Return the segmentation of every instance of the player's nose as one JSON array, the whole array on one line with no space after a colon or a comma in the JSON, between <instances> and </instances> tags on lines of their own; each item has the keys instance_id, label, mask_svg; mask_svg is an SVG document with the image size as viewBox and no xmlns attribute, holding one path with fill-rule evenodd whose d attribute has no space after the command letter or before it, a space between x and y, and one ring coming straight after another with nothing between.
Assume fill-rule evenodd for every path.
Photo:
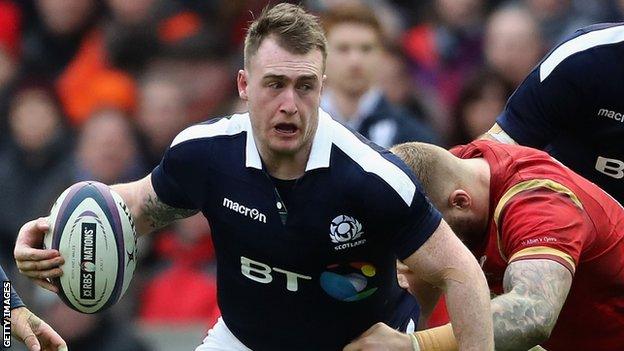
<instances>
[{"instance_id":1,"label":"player's nose","mask_svg":"<svg viewBox=\"0 0 624 351\"><path fill-rule=\"evenodd\" d=\"M294 88L290 89L285 89L281 96L282 99L280 107L280 112L290 116L296 114L298 110L296 103L296 93Z\"/></svg>"}]
</instances>

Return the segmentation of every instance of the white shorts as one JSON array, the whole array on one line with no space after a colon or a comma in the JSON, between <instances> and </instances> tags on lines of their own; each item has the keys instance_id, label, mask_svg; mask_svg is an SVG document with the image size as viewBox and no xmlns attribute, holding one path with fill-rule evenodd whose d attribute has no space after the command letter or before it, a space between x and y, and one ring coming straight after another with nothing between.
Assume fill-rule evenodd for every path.
<instances>
[{"instance_id":1,"label":"white shorts","mask_svg":"<svg viewBox=\"0 0 624 351\"><path fill-rule=\"evenodd\" d=\"M253 351L245 346L242 342L237 339L227 327L222 318L219 318L216 324L208 331L208 335L204 338L203 343L196 348L195 351Z\"/></svg>"}]
</instances>

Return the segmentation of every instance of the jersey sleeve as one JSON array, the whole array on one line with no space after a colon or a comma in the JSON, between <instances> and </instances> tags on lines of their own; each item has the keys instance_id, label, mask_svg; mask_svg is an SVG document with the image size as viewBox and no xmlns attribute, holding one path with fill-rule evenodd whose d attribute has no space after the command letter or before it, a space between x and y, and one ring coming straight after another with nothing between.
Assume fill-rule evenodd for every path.
<instances>
[{"instance_id":1,"label":"jersey sleeve","mask_svg":"<svg viewBox=\"0 0 624 351\"><path fill-rule=\"evenodd\" d=\"M442 219L440 212L433 206L422 190L417 182L415 192L410 206L404 211L394 211L394 221L398 224L394 238L393 244L395 253L400 260L407 258L422 246L429 238L438 227Z\"/></svg>"},{"instance_id":2,"label":"jersey sleeve","mask_svg":"<svg viewBox=\"0 0 624 351\"><path fill-rule=\"evenodd\" d=\"M559 64L543 81L540 76L540 65L533 70L510 97L503 112L497 118L496 122L505 132L519 144L542 149L556 137L560 130L570 123L570 119L578 115L583 99L579 98L579 89L575 82L580 74L576 67L575 61L568 59Z\"/></svg>"},{"instance_id":3,"label":"jersey sleeve","mask_svg":"<svg viewBox=\"0 0 624 351\"><path fill-rule=\"evenodd\" d=\"M196 156L196 146L194 142L188 142L168 149L165 153L159 165L152 171L151 178L154 189L159 199L166 204L172 207L186 209L196 209L200 208L201 199L197 198L199 194L204 194L205 188L204 184L205 180L201 178L202 172L202 166Z\"/></svg>"},{"instance_id":4,"label":"jersey sleeve","mask_svg":"<svg viewBox=\"0 0 624 351\"><path fill-rule=\"evenodd\" d=\"M524 191L515 195L504 204L499 217L495 220L498 226L499 248L509 263L521 260L534 259L548 259L563 264L573 275L582 251L589 243L594 232L591 220L583 209L581 203L562 192L544 188L538 188Z\"/></svg>"}]
</instances>

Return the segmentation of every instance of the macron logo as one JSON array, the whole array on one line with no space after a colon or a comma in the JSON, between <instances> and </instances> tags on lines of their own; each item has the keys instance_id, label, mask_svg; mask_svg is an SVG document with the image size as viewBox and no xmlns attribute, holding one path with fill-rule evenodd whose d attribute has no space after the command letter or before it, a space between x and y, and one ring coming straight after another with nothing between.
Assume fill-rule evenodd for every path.
<instances>
[{"instance_id":1,"label":"macron logo","mask_svg":"<svg viewBox=\"0 0 624 351\"><path fill-rule=\"evenodd\" d=\"M266 216L257 209L255 208L250 208L233 201L225 197L224 197L222 205L227 208L231 210L239 213L254 220L264 223L266 223Z\"/></svg>"},{"instance_id":2,"label":"macron logo","mask_svg":"<svg viewBox=\"0 0 624 351\"><path fill-rule=\"evenodd\" d=\"M605 117L612 119L619 122L624 122L624 116L622 113L602 108L598 112L598 116Z\"/></svg>"}]
</instances>

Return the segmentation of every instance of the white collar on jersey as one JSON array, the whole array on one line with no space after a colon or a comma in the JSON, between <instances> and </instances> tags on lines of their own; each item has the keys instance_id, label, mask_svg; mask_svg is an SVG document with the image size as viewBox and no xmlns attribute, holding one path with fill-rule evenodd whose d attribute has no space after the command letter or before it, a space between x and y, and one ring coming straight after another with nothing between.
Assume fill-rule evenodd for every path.
<instances>
[{"instance_id":1,"label":"white collar on jersey","mask_svg":"<svg viewBox=\"0 0 624 351\"><path fill-rule=\"evenodd\" d=\"M319 116L318 126L313 141L311 150L305 171L308 171L321 168L328 168L330 163L331 150L333 141L332 117L326 112L319 108ZM247 117L247 124L245 128L247 132L246 141L246 167L262 169L261 159L254 140L250 121Z\"/></svg>"}]
</instances>

